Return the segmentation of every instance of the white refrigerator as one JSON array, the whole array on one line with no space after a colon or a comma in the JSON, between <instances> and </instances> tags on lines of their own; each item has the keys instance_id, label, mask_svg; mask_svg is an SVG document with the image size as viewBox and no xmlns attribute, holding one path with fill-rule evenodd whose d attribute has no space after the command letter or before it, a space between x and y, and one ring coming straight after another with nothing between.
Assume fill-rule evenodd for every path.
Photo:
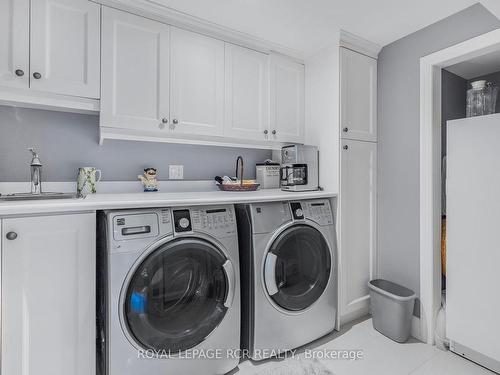
<instances>
[{"instance_id":1,"label":"white refrigerator","mask_svg":"<svg viewBox=\"0 0 500 375\"><path fill-rule=\"evenodd\" d=\"M500 373L500 114L449 121L447 125L447 180L446 184L447 230L447 283L446 329L452 351L484 366Z\"/></svg>"}]
</instances>

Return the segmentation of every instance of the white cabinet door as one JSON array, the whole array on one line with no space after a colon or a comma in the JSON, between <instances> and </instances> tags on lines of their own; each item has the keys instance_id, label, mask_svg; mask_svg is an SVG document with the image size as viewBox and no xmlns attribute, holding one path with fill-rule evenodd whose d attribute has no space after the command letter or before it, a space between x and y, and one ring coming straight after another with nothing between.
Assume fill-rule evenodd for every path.
<instances>
[{"instance_id":1,"label":"white cabinet door","mask_svg":"<svg viewBox=\"0 0 500 375\"><path fill-rule=\"evenodd\" d=\"M246 48L226 43L225 52L225 99L225 122L224 135L228 137L265 141L269 138L269 56Z\"/></svg>"},{"instance_id":2,"label":"white cabinet door","mask_svg":"<svg viewBox=\"0 0 500 375\"><path fill-rule=\"evenodd\" d=\"M172 27L171 32L171 113L173 134L184 134L218 136L223 134L224 122L224 42L198 34Z\"/></svg>"},{"instance_id":3,"label":"white cabinet door","mask_svg":"<svg viewBox=\"0 0 500 375\"><path fill-rule=\"evenodd\" d=\"M450 350L488 367L496 373L500 373L500 346L498 342L500 300L497 296L500 283L500 253L498 244L500 215L500 201L497 194L500 189L500 155L498 151L500 113L488 116L481 116L455 120L447 122L447 135L446 254L446 335L450 340Z\"/></svg>"},{"instance_id":4,"label":"white cabinet door","mask_svg":"<svg viewBox=\"0 0 500 375\"><path fill-rule=\"evenodd\" d=\"M53 93L98 99L100 94L100 5L86 0L37 0L31 2L31 27L30 86L34 89Z\"/></svg>"},{"instance_id":5,"label":"white cabinet door","mask_svg":"<svg viewBox=\"0 0 500 375\"><path fill-rule=\"evenodd\" d=\"M1 373L12 375L95 375L95 349L96 345L95 306L95 214L79 214L25 218L2 219L2 244L1 269L2 274L1 297L2 311L1 322L2 352Z\"/></svg>"},{"instance_id":6,"label":"white cabinet door","mask_svg":"<svg viewBox=\"0 0 500 375\"><path fill-rule=\"evenodd\" d=\"M304 128L305 124L304 109L305 102L304 95L304 65L300 64L294 62L278 56L271 56L270 80L271 102L271 140L282 142L303 143L304 137Z\"/></svg>"},{"instance_id":7,"label":"white cabinet door","mask_svg":"<svg viewBox=\"0 0 500 375\"><path fill-rule=\"evenodd\" d=\"M103 7L102 46L102 65L101 126L141 130L152 130L168 132L169 102L169 26L161 23L114 9Z\"/></svg>"},{"instance_id":8,"label":"white cabinet door","mask_svg":"<svg viewBox=\"0 0 500 375\"><path fill-rule=\"evenodd\" d=\"M20 88L29 88L29 0L0 0L0 86Z\"/></svg>"},{"instance_id":9,"label":"white cabinet door","mask_svg":"<svg viewBox=\"0 0 500 375\"><path fill-rule=\"evenodd\" d=\"M341 154L341 220L340 227L341 239L340 260L341 264L340 289L341 294L340 303L341 318L344 322L366 314L369 306L369 292L367 284L377 273L377 252L376 248L377 228L376 220L377 196L377 144L371 142L343 140Z\"/></svg>"},{"instance_id":10,"label":"white cabinet door","mask_svg":"<svg viewBox=\"0 0 500 375\"><path fill-rule=\"evenodd\" d=\"M341 138L369 141L377 141L377 60L345 48L340 48L341 58Z\"/></svg>"}]
</instances>

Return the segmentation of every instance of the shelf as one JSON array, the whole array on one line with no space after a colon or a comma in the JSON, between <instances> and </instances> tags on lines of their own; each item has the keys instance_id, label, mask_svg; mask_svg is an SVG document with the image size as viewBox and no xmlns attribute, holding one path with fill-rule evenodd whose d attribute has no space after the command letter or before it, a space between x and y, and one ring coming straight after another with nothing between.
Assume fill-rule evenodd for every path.
<instances>
[{"instance_id":1,"label":"shelf","mask_svg":"<svg viewBox=\"0 0 500 375\"><path fill-rule=\"evenodd\" d=\"M240 139L234 139L225 137L221 138L217 137L203 136L203 138L195 136L178 135L166 134L162 132L148 132L108 127L100 126L100 140L99 144L102 145L105 140L125 140L151 142L199 145L254 149L275 150L280 150L286 143L266 141L243 141Z\"/></svg>"}]
</instances>

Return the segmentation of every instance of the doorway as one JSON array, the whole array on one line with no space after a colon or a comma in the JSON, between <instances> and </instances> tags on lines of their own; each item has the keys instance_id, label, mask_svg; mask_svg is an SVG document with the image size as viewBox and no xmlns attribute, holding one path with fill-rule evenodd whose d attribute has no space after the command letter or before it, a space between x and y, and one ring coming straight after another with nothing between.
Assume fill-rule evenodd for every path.
<instances>
[{"instance_id":1,"label":"doorway","mask_svg":"<svg viewBox=\"0 0 500 375\"><path fill-rule=\"evenodd\" d=\"M436 317L441 304L441 288L442 284L441 275L441 233L443 200L442 195L442 121L443 117L442 108L442 79L443 69L462 65L467 62L481 60L488 56L500 56L500 29L498 29L421 58L420 63L420 292L421 303L419 335L422 340L430 344L434 344L434 335L436 323Z\"/></svg>"}]
</instances>

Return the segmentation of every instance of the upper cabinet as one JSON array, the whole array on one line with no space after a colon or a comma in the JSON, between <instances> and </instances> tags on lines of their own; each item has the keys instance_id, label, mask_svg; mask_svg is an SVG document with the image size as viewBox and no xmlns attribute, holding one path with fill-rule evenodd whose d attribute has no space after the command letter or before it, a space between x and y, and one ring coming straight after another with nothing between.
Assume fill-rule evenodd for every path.
<instances>
[{"instance_id":1,"label":"upper cabinet","mask_svg":"<svg viewBox=\"0 0 500 375\"><path fill-rule=\"evenodd\" d=\"M305 103L304 94L304 65L295 62L282 57L271 55L270 72L271 137L273 141L299 143L303 142L305 121L304 108Z\"/></svg>"},{"instance_id":2,"label":"upper cabinet","mask_svg":"<svg viewBox=\"0 0 500 375\"><path fill-rule=\"evenodd\" d=\"M224 134L229 137L264 141L270 139L271 132L269 121L269 55L226 43L225 62L225 127Z\"/></svg>"},{"instance_id":3,"label":"upper cabinet","mask_svg":"<svg viewBox=\"0 0 500 375\"><path fill-rule=\"evenodd\" d=\"M212 136L223 136L224 124L224 42L195 33L171 27L171 57L170 78L171 106L170 110L171 116L171 129L174 134L188 134Z\"/></svg>"},{"instance_id":4,"label":"upper cabinet","mask_svg":"<svg viewBox=\"0 0 500 375\"><path fill-rule=\"evenodd\" d=\"M148 131L169 131L169 78L170 26L128 13L105 7L103 11L102 30L102 78L101 111L100 121L102 125L121 128Z\"/></svg>"},{"instance_id":5,"label":"upper cabinet","mask_svg":"<svg viewBox=\"0 0 500 375\"><path fill-rule=\"evenodd\" d=\"M29 88L29 6L30 0L0 0L0 86L18 88Z\"/></svg>"},{"instance_id":6,"label":"upper cabinet","mask_svg":"<svg viewBox=\"0 0 500 375\"><path fill-rule=\"evenodd\" d=\"M39 0L30 2L29 0L0 0L0 86L25 90L21 94L27 95L28 102L33 91L45 93L97 99L100 95L100 5L86 0Z\"/></svg>"},{"instance_id":7,"label":"upper cabinet","mask_svg":"<svg viewBox=\"0 0 500 375\"><path fill-rule=\"evenodd\" d=\"M341 60L341 138L367 141L377 141L377 119L376 110L377 104L376 100L377 94L377 60L345 48L340 48Z\"/></svg>"},{"instance_id":8,"label":"upper cabinet","mask_svg":"<svg viewBox=\"0 0 500 375\"><path fill-rule=\"evenodd\" d=\"M100 112L101 142L106 138L270 148L280 148L283 143L302 143L304 139L304 65L284 56L253 50L148 18L86 0L0 0L0 105L15 105L73 112Z\"/></svg>"},{"instance_id":9,"label":"upper cabinet","mask_svg":"<svg viewBox=\"0 0 500 375\"><path fill-rule=\"evenodd\" d=\"M31 2L30 83L30 87L37 90L59 94L99 99L100 91L100 5L86 0L37 0Z\"/></svg>"},{"instance_id":10,"label":"upper cabinet","mask_svg":"<svg viewBox=\"0 0 500 375\"><path fill-rule=\"evenodd\" d=\"M101 90L101 141L107 138L206 144L216 144L268 148L280 148L283 143L303 143L304 134L304 65L281 56L271 55L229 43L194 32L182 29L111 8L102 7L102 67Z\"/></svg>"}]
</instances>

